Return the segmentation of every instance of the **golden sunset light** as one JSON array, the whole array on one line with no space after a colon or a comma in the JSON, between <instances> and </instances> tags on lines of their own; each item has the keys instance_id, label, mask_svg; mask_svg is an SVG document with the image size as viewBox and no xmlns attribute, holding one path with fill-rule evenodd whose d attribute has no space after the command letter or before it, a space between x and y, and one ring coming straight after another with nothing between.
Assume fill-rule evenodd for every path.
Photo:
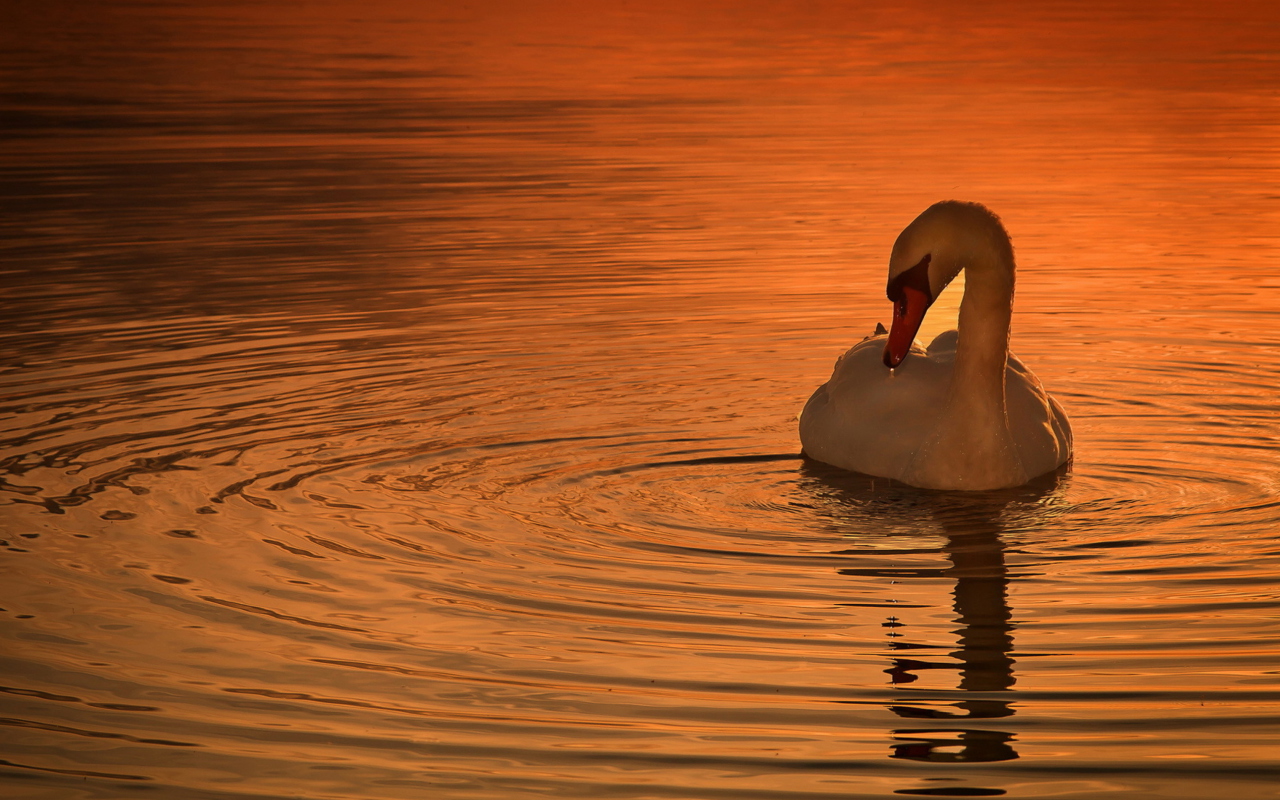
<instances>
[{"instance_id":1,"label":"golden sunset light","mask_svg":"<svg viewBox=\"0 0 1280 800\"><path fill-rule=\"evenodd\" d=\"M608 800L854 800L911 796L1149 800L1276 796L1280 664L1280 6L1251 3L628 2L53 2L0 10L0 322L0 797L27 800Z\"/></svg>"}]
</instances>

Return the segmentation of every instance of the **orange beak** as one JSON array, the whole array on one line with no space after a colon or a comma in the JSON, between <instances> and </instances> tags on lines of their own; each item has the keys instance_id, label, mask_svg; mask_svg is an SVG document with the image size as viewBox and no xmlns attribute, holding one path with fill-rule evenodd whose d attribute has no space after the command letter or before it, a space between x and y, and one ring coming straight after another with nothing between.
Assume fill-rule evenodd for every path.
<instances>
[{"instance_id":1,"label":"orange beak","mask_svg":"<svg viewBox=\"0 0 1280 800\"><path fill-rule=\"evenodd\" d=\"M928 293L909 287L903 287L901 297L894 303L893 320L883 358L885 365L890 368L896 368L906 357L931 303Z\"/></svg>"},{"instance_id":2,"label":"orange beak","mask_svg":"<svg viewBox=\"0 0 1280 800\"><path fill-rule=\"evenodd\" d=\"M906 357L927 311L933 301L928 272L931 256L927 253L916 266L896 276L887 287L887 295L893 303L893 321L883 356L884 364L891 369L897 367Z\"/></svg>"}]
</instances>

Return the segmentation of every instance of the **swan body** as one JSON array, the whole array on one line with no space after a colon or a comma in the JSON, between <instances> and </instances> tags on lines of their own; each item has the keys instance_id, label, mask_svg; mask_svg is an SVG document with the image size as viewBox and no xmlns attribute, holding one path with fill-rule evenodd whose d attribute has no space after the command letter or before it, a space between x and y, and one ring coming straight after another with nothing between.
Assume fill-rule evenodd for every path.
<instances>
[{"instance_id":1,"label":"swan body","mask_svg":"<svg viewBox=\"0 0 1280 800\"><path fill-rule=\"evenodd\" d=\"M1021 361L1008 352L1015 270L1011 241L998 217L980 204L948 201L932 205L905 229L895 243L890 260L888 294L895 306L892 330L867 337L840 357L830 379L813 393L800 416L800 437L806 456L852 471L890 478L922 488L949 490L989 490L1018 486L1059 467L1071 458L1072 436L1065 412ZM942 333L925 349L913 340L930 304L961 270L965 270L965 291L960 308L958 329Z\"/></svg>"}]
</instances>

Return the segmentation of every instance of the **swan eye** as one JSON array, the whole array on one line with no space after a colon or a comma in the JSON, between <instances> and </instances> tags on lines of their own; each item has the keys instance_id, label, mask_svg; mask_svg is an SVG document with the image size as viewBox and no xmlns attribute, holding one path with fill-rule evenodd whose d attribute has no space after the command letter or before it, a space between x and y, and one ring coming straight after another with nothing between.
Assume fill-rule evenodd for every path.
<instances>
[{"instance_id":1,"label":"swan eye","mask_svg":"<svg viewBox=\"0 0 1280 800\"><path fill-rule=\"evenodd\" d=\"M926 254L914 267L899 274L892 279L886 288L886 294L901 314L905 315L907 308L906 288L911 288L923 295L927 305L932 303L933 297L928 272L932 254Z\"/></svg>"}]
</instances>

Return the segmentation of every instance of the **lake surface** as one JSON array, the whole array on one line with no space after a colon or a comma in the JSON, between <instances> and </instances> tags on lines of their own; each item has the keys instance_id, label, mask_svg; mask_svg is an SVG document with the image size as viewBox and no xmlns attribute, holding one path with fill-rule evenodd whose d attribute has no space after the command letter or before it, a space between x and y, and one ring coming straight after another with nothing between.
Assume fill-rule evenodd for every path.
<instances>
[{"instance_id":1,"label":"lake surface","mask_svg":"<svg viewBox=\"0 0 1280 800\"><path fill-rule=\"evenodd\" d=\"M843 798L938 797L1177 798L1280 796L1280 97L1280 9L1211 4L992 4L983 12L931 3L470 4L374 3L304 4L9 4L0 23L0 168L4 182L0 245L0 795L18 798L372 798ZM950 198L983 201L1002 215L1018 251L1013 347L1069 412L1077 449L1070 469L1024 489L978 494L926 492L833 470L800 457L795 416L841 352L891 317L883 286L893 237L929 203ZM931 312L923 338L954 324L958 286Z\"/></svg>"}]
</instances>

